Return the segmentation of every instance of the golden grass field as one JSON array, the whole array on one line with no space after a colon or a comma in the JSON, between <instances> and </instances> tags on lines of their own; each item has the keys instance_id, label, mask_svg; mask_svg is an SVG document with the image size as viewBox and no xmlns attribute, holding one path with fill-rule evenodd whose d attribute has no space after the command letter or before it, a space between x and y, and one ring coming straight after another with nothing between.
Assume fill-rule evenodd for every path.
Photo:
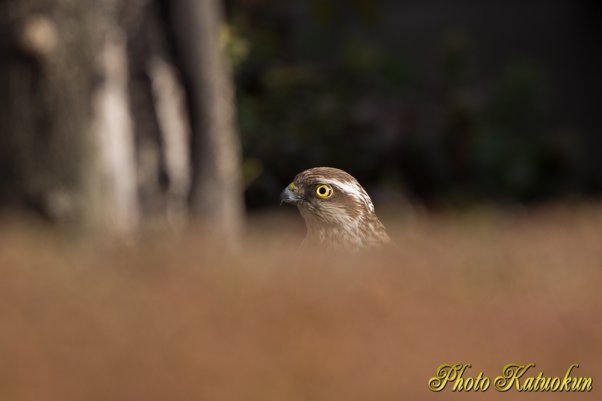
<instances>
[{"instance_id":1,"label":"golden grass field","mask_svg":"<svg viewBox=\"0 0 602 401\"><path fill-rule=\"evenodd\" d=\"M602 207L581 204L517 213L490 211L436 215L418 214L396 219L384 218L397 247L377 254L322 256L295 251L299 222L283 216L254 218L249 221L249 236L243 250L231 255L198 234L171 236L150 235L132 244L51 235L47 231L6 224L0 231L0 400L83 400L340 401L503 400L598 400L602 379ZM533 363L548 376L562 376L572 362L581 364L574 374L593 378L592 393L532 394L515 392L452 393L449 387L439 394L429 391L427 381L443 363L472 363L468 377L482 371L493 379L507 363Z\"/></svg>"}]
</instances>

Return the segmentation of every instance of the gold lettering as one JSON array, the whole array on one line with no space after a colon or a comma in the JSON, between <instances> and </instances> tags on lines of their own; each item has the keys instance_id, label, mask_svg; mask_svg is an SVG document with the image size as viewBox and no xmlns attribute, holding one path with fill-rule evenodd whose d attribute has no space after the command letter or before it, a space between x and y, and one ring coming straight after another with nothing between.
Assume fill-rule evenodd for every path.
<instances>
[{"instance_id":1,"label":"gold lettering","mask_svg":"<svg viewBox=\"0 0 602 401\"><path fill-rule=\"evenodd\" d=\"M579 390L577 391L583 392L588 391L586 392L591 392L592 388L592 378L590 377L586 378L580 378L580 380L583 380L583 384Z\"/></svg>"},{"instance_id":2,"label":"gold lettering","mask_svg":"<svg viewBox=\"0 0 602 401\"><path fill-rule=\"evenodd\" d=\"M545 380L542 376L542 372L539 372L536 378L535 378L533 390L535 392L540 391L540 390L545 382Z\"/></svg>"},{"instance_id":3,"label":"gold lettering","mask_svg":"<svg viewBox=\"0 0 602 401\"><path fill-rule=\"evenodd\" d=\"M578 368L580 366L577 364L572 364L567 370L560 386L559 390L560 392L565 391L570 391L569 384L573 379L569 376L571 372L574 368Z\"/></svg>"},{"instance_id":4,"label":"gold lettering","mask_svg":"<svg viewBox=\"0 0 602 401\"><path fill-rule=\"evenodd\" d=\"M542 384L538 391L543 392L548 392L550 389L550 383L551 379L549 378L543 377L542 380ZM541 372L540 373L541 375Z\"/></svg>"},{"instance_id":5,"label":"gold lettering","mask_svg":"<svg viewBox=\"0 0 602 401\"><path fill-rule=\"evenodd\" d=\"M435 392L439 392L443 390L446 386L448 382L454 382L458 377L462 378L461 377L465 370L472 366L469 364L458 364L454 365L444 364L438 367L436 371L436 376L429 379L428 385L430 390Z\"/></svg>"},{"instance_id":6,"label":"gold lettering","mask_svg":"<svg viewBox=\"0 0 602 401\"><path fill-rule=\"evenodd\" d=\"M570 365L562 377L545 377L543 372L539 371L537 376L525 377L526 373L532 368L536 366L533 362L525 365L515 364L508 364L503 367L501 375L496 377L492 384L496 391L505 392L514 389L520 392L592 392L592 377L571 377L572 371L580 366L576 363ZM439 392L446 388L447 384L453 383L452 392L484 392L488 390L491 384L491 380L481 372L475 377L462 377L467 369L473 366L469 364L444 364L437 368L435 376L430 378L428 382L429 390Z\"/></svg>"},{"instance_id":7,"label":"gold lettering","mask_svg":"<svg viewBox=\"0 0 602 401\"><path fill-rule=\"evenodd\" d=\"M561 387L559 391L564 391L568 392L571 391L575 392L579 391L580 392L591 392L592 378L584 378L582 377L572 378L569 376L574 368L579 368L579 364L574 363L568 368L563 380ZM572 383L569 389L569 383L573 382Z\"/></svg>"},{"instance_id":8,"label":"gold lettering","mask_svg":"<svg viewBox=\"0 0 602 401\"><path fill-rule=\"evenodd\" d=\"M519 379L531 368L536 365L532 363L527 365L509 364L505 366L502 371L502 375L497 377L494 381L494 387L497 391L504 392L509 391L514 384L519 392L523 390L520 385Z\"/></svg>"}]
</instances>

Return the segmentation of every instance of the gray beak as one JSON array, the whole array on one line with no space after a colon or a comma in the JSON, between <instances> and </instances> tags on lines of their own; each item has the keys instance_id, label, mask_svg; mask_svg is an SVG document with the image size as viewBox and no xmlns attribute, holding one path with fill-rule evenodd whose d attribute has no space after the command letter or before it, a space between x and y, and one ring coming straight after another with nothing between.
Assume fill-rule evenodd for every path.
<instances>
[{"instance_id":1,"label":"gray beak","mask_svg":"<svg viewBox=\"0 0 602 401\"><path fill-rule=\"evenodd\" d=\"M298 204L302 202L303 198L300 196L296 194L287 187L281 192L280 197L281 203L280 201L281 206L283 203Z\"/></svg>"}]
</instances>

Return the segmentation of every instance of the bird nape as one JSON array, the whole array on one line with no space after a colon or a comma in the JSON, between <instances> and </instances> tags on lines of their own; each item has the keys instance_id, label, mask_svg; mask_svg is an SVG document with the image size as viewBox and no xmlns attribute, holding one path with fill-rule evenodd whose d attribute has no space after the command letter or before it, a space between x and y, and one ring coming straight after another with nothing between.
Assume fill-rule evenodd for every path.
<instances>
[{"instance_id":1,"label":"bird nape","mask_svg":"<svg viewBox=\"0 0 602 401\"><path fill-rule=\"evenodd\" d=\"M370 197L354 177L342 170L329 167L316 167L301 172L294 179L281 193L281 203L288 203L296 205L305 221L307 229L307 235L303 242L303 246L314 246L335 249L357 250L378 247L390 241L384 226L377 217Z\"/></svg>"}]
</instances>

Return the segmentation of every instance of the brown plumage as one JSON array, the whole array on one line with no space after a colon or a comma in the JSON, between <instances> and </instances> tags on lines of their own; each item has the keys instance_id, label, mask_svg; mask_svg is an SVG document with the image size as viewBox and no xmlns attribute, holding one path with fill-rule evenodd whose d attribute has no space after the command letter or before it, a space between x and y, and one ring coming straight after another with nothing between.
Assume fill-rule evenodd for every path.
<instances>
[{"instance_id":1,"label":"brown plumage","mask_svg":"<svg viewBox=\"0 0 602 401\"><path fill-rule=\"evenodd\" d=\"M376 216L371 199L354 177L342 170L329 167L318 167L303 171L296 176L291 184L281 192L281 202L295 204L298 208L305 221L307 229L307 235L304 241L305 245L356 250L381 246L390 240L383 225Z\"/></svg>"}]
</instances>

